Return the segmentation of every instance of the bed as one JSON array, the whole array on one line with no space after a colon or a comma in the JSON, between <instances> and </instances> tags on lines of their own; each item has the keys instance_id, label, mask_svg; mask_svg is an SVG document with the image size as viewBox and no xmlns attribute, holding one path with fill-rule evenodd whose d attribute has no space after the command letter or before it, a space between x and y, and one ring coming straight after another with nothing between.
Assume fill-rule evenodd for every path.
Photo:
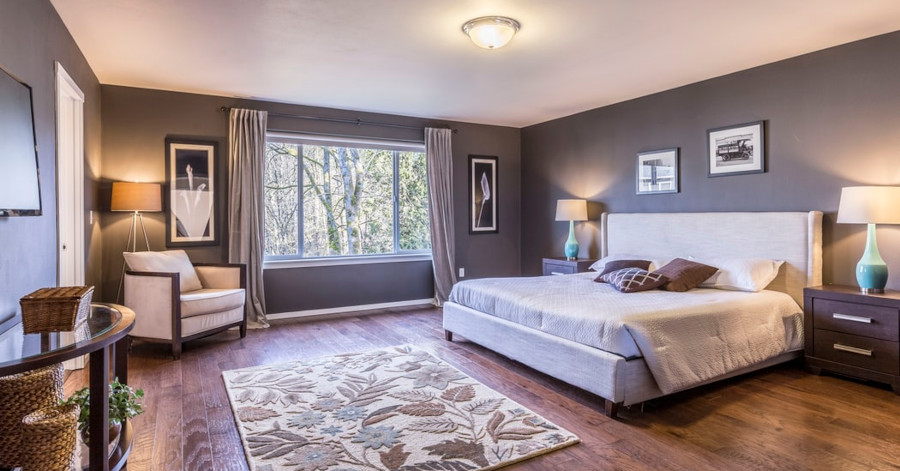
<instances>
[{"instance_id":1,"label":"bed","mask_svg":"<svg viewBox=\"0 0 900 471\"><path fill-rule=\"evenodd\" d=\"M672 299L662 292L631 298L592 281L593 273L549 277L471 280L458 284L444 308L443 324L448 342L456 334L605 399L605 414L614 418L620 406L626 406L791 360L803 354L802 321L803 288L821 284L821 211L807 212L699 213L604 213L601 217L599 244L602 257L614 254L647 254L657 258L720 257L769 258L783 261L776 278L760 293L741 293L712 289L697 289ZM695 340L685 340L683 326L704 314L717 322ZM696 353L713 364L698 373L679 369L673 359ZM569 310L601 305L605 295L611 304L598 325L588 316L571 314ZM740 323L755 325L755 338L784 336L782 347L770 347L741 333ZM629 311L638 298L653 311L638 317ZM747 322L753 309L763 309L768 320ZM647 339L668 338L669 343L660 349L648 344ZM517 300L526 299L536 311L523 310ZM764 304L749 308L750 300ZM736 356L740 361L719 357Z\"/></svg>"}]
</instances>

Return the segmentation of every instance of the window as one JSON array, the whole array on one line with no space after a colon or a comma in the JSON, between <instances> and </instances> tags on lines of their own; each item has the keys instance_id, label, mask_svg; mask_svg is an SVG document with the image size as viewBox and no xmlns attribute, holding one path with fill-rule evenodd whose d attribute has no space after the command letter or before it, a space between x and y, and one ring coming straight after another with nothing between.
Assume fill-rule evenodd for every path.
<instances>
[{"instance_id":1,"label":"window","mask_svg":"<svg viewBox=\"0 0 900 471\"><path fill-rule=\"evenodd\" d=\"M265 167L265 250L267 259L284 259L356 256L431 252L424 146L311 136L269 134L267 143Z\"/></svg>"}]
</instances>

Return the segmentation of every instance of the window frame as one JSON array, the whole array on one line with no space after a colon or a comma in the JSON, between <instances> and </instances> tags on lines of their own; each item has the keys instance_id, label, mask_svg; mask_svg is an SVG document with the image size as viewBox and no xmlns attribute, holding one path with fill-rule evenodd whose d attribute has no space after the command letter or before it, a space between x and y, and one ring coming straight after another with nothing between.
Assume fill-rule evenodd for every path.
<instances>
[{"instance_id":1,"label":"window frame","mask_svg":"<svg viewBox=\"0 0 900 471\"><path fill-rule=\"evenodd\" d=\"M371 148L393 151L392 163L393 171L392 185L393 217L392 231L393 235L393 252L368 254L339 255L310 257L303 256L304 245L303 234L303 198L302 183L303 175L302 168L298 168L298 205L297 217L298 253L291 255L274 255L264 254L263 269L384 263L391 263L432 260L432 249L418 250L400 250L399 191L400 187L399 176L399 152L417 152L425 154L425 142L400 141L286 132L266 132L266 145L270 142L279 142L303 145L310 145ZM297 165L303 165L302 156Z\"/></svg>"}]
</instances>

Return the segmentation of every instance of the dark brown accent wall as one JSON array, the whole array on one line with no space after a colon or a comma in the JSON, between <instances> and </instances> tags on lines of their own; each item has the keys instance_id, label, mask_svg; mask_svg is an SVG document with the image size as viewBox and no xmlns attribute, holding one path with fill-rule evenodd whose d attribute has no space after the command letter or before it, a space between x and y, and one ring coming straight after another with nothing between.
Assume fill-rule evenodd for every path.
<instances>
[{"instance_id":1,"label":"dark brown accent wall","mask_svg":"<svg viewBox=\"0 0 900 471\"><path fill-rule=\"evenodd\" d=\"M0 218L0 332L10 325L19 308L19 298L40 287L55 286L57 281L57 229L55 79L55 62L59 61L85 94L84 116L85 146L85 212L96 208L100 158L100 84L50 2L46 0L0 0L0 66L32 87L34 115L41 181L42 216ZM85 213L86 279L88 284L98 284L100 277L100 233L98 224L91 226Z\"/></svg>"},{"instance_id":2,"label":"dark brown accent wall","mask_svg":"<svg viewBox=\"0 0 900 471\"><path fill-rule=\"evenodd\" d=\"M467 277L514 276L519 275L520 233L520 129L389 115L377 114L203 95L170 92L103 85L103 164L104 194L108 210L109 182L118 180L164 182L164 140L167 134L219 141L220 178L219 183L220 231L225 235L227 153L228 117L218 108L235 106L292 114L383 122L414 126L452 127L459 131L453 137L456 256L457 266L466 268ZM405 263L272 269L264 274L268 309L271 313L330 308L428 298L433 296L430 261ZM466 224L466 161L468 154L497 155L500 160L500 233L488 235L469 235ZM270 116L269 130L336 134L360 137L423 140L422 131L305 120ZM107 213L103 223L104 244L103 261L106 277L105 298L114 299L130 218L129 214ZM164 221L162 213L144 215L152 250L164 250ZM227 258L227 236L219 246L186 249L192 259L198 261L221 261Z\"/></svg>"},{"instance_id":3,"label":"dark brown accent wall","mask_svg":"<svg viewBox=\"0 0 900 471\"><path fill-rule=\"evenodd\" d=\"M554 222L555 200L575 196L595 202L595 207L614 212L824 210L824 282L855 284L854 267L865 246L865 226L835 224L841 187L853 185L900 185L900 31L860 41L532 126L522 129L522 273L540 274L541 257L561 254L567 231L566 223ZM706 129L760 120L766 120L768 172L760 174L711 178L706 177ZM635 153L678 146L681 150L681 191L676 194L635 196ZM880 251L893 273L888 287L900 288L900 226L878 226ZM579 226L582 255L597 256L597 219Z\"/></svg>"}]
</instances>

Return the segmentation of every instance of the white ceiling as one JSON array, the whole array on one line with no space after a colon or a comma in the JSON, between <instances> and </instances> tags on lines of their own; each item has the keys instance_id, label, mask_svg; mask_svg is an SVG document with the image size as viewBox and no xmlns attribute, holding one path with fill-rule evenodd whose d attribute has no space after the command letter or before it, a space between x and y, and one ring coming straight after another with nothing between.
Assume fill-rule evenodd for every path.
<instances>
[{"instance_id":1,"label":"white ceiling","mask_svg":"<svg viewBox=\"0 0 900 471\"><path fill-rule=\"evenodd\" d=\"M880 34L900 30L900 0L456 0L51 0L102 84L242 97L335 108L521 127ZM464 21L483 15L505 15L517 19L523 27L509 46L494 51L477 48L460 30Z\"/></svg>"}]
</instances>

